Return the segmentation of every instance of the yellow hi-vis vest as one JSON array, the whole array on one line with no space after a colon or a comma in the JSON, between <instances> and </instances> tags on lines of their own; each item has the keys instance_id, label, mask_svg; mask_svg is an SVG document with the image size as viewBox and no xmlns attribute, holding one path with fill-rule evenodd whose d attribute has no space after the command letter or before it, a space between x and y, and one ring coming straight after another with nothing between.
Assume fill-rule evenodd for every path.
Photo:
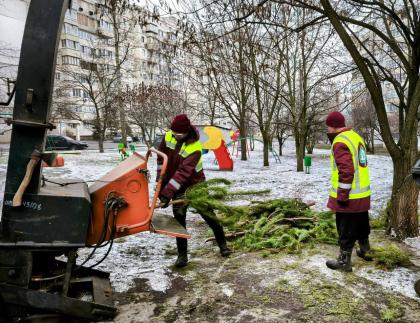
<instances>
[{"instance_id":1,"label":"yellow hi-vis vest","mask_svg":"<svg viewBox=\"0 0 420 323\"><path fill-rule=\"evenodd\" d=\"M198 140L193 143L189 144L183 143L180 149L179 154L180 155L185 159L186 158L193 153L197 151L201 154L202 152L202 147L201 142ZM177 146L177 141L175 137L172 135L172 131L170 130L166 132L165 136L165 140L166 146L170 149L175 150L176 144ZM200 155L200 158L195 168L195 171L198 172L202 170L203 169L202 162L202 155Z\"/></svg>"},{"instance_id":2,"label":"yellow hi-vis vest","mask_svg":"<svg viewBox=\"0 0 420 323\"><path fill-rule=\"evenodd\" d=\"M332 176L331 182L332 186L330 193L330 197L337 198L337 190L339 187L345 189L351 189L349 195L349 199L359 199L371 196L369 173L367 162L366 146L362 138L357 133L351 130L340 133L336 136L331 147L331 154ZM333 147L337 143L344 143L348 148L351 153L354 169L354 176L352 184L340 183L338 169L334 160Z\"/></svg>"}]
</instances>

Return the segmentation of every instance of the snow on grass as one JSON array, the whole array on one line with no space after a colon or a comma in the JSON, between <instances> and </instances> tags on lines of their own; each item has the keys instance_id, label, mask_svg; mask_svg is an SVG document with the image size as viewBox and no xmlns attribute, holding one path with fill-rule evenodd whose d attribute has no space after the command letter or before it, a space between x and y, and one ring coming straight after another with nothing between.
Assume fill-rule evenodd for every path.
<instances>
[{"instance_id":1,"label":"snow on grass","mask_svg":"<svg viewBox=\"0 0 420 323\"><path fill-rule=\"evenodd\" d=\"M386 271L375 268L362 268L358 269L356 273L357 275L365 278L370 281L374 282L379 285L390 291L399 293L411 298L415 299L419 299L414 289L414 284L417 279L420 279L420 275L412 270L405 268L400 267L390 271Z\"/></svg>"},{"instance_id":2,"label":"snow on grass","mask_svg":"<svg viewBox=\"0 0 420 323\"><path fill-rule=\"evenodd\" d=\"M262 166L262 147L256 143L256 151L251 152L250 161L242 161L234 155L234 172L220 172L214 162L214 156L211 152L203 156L205 172L208 179L222 177L235 181L231 190L251 190L272 189L267 196L243 197L247 199L234 203L247 203L251 199L257 200L275 198L300 198L306 202L315 202L314 210L325 210L330 186L330 169L329 150L315 150L312 156L311 174L296 173L296 161L290 142L285 148L285 155L280 157L282 163L277 163L270 155L270 167ZM166 254L167 249L175 250L175 239L147 233L143 233L117 240L109 256L98 268L110 272L112 285L116 291L123 292L135 286L135 279L145 279L152 290L163 291L170 287L170 275L176 256ZM45 178L76 178L88 181L90 185L118 164L120 159L117 151L113 150L101 154L95 151L82 151L80 155L65 155L65 166L58 168L44 168ZM390 195L392 182L392 162L389 156L368 156L372 191L372 215L378 215L385 206ZM411 297L415 296L412 285L416 274L404 267L388 272L360 269L360 275L385 287ZM342 274L331 271L325 268L325 257L316 255L309 258L309 265L315 267L324 275L339 281ZM195 226L191 224L200 218L189 212L187 226L194 237L189 243L189 251L202 247L203 235L197 233ZM151 175L150 194L153 193L156 165L156 160L154 156L149 159L149 170ZM4 188L7 160L3 157L0 161L0 184ZM406 243L420 250L420 239L406 239ZM90 249L84 249L79 252L81 262L89 253ZM293 280L295 270L285 272L284 278ZM87 264L92 264L104 254L106 250L100 250L94 259ZM158 211L162 213L171 213L169 209ZM140 147L140 153L145 154L145 147ZM223 290L226 295L230 294L230 288Z\"/></svg>"}]
</instances>

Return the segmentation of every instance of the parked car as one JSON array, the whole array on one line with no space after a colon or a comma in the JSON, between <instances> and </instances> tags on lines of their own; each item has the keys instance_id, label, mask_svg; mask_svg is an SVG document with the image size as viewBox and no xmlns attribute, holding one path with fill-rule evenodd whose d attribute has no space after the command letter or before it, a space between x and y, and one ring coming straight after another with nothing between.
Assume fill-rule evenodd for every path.
<instances>
[{"instance_id":1,"label":"parked car","mask_svg":"<svg viewBox=\"0 0 420 323\"><path fill-rule=\"evenodd\" d=\"M82 150L87 148L88 146L86 143L79 141L73 139L69 137L58 135L47 135L46 144L45 150Z\"/></svg>"},{"instance_id":2,"label":"parked car","mask_svg":"<svg viewBox=\"0 0 420 323\"><path fill-rule=\"evenodd\" d=\"M118 143L122 142L122 136L121 134L117 134L117 135L113 137L113 141L114 143ZM127 143L131 143L133 142L133 138L131 136L127 136Z\"/></svg>"}]
</instances>

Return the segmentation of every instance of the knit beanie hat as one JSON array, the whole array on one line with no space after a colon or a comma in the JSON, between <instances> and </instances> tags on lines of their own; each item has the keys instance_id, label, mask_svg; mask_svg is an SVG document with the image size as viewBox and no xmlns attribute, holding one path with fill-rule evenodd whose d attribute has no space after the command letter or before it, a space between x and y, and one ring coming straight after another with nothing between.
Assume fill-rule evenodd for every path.
<instances>
[{"instance_id":1,"label":"knit beanie hat","mask_svg":"<svg viewBox=\"0 0 420 323\"><path fill-rule=\"evenodd\" d=\"M175 117L172 122L171 125L170 129L173 131L177 133L187 133L190 131L191 127L191 123L186 114L180 114Z\"/></svg>"},{"instance_id":2,"label":"knit beanie hat","mask_svg":"<svg viewBox=\"0 0 420 323\"><path fill-rule=\"evenodd\" d=\"M329 113L326 120L326 125L330 127L337 128L343 128L346 126L345 123L345 117L339 112L335 111Z\"/></svg>"}]
</instances>

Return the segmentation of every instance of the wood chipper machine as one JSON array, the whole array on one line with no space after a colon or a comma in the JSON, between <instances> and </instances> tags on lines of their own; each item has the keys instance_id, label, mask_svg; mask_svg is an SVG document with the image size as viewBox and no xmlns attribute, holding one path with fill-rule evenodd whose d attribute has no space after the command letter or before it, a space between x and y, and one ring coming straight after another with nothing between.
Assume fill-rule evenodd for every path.
<instances>
[{"instance_id":1,"label":"wood chipper machine","mask_svg":"<svg viewBox=\"0 0 420 323\"><path fill-rule=\"evenodd\" d=\"M88 188L85 182L73 179L45 181L42 175L42 161L51 161L51 154L44 152L46 131L54 127L49 121L58 42L65 12L69 6L69 0L32 0L30 4L23 37L17 79L11 95L15 94L13 118L7 121L12 125L12 131L2 213L0 221L0 322L27 321L39 322L70 321L95 321L112 319L116 312L111 297L111 287L108 273L94 269L95 264L86 266L92 255L99 247L112 246L113 239L145 231L187 238L191 236L171 217L158 217L153 215L161 183L159 178L151 203L149 197L147 161L152 153L160 154L164 159L161 179L165 172L167 157L160 152L150 148L145 157L135 153ZM77 261L77 250L86 247L92 248L90 255Z\"/></svg>"}]
</instances>

